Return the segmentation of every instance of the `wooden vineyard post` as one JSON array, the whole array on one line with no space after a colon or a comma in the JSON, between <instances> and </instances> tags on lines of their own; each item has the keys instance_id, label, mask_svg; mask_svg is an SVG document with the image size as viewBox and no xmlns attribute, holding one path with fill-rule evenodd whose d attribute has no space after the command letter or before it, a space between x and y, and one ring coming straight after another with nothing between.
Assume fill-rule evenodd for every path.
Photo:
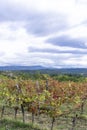
<instances>
[{"instance_id":1,"label":"wooden vineyard post","mask_svg":"<svg viewBox=\"0 0 87 130\"><path fill-rule=\"evenodd\" d=\"M32 125L34 122L34 112L32 112Z\"/></svg>"},{"instance_id":2,"label":"wooden vineyard post","mask_svg":"<svg viewBox=\"0 0 87 130\"><path fill-rule=\"evenodd\" d=\"M25 114L24 107L21 103L21 108L23 119L24 124L25 122Z\"/></svg>"},{"instance_id":3,"label":"wooden vineyard post","mask_svg":"<svg viewBox=\"0 0 87 130\"><path fill-rule=\"evenodd\" d=\"M74 118L73 116L72 123L72 129L70 130L74 130L75 126L76 126L76 122L77 118L78 115L76 114Z\"/></svg>"},{"instance_id":4,"label":"wooden vineyard post","mask_svg":"<svg viewBox=\"0 0 87 130\"><path fill-rule=\"evenodd\" d=\"M55 122L55 118L53 117L52 119L51 130L53 130L54 122Z\"/></svg>"},{"instance_id":5,"label":"wooden vineyard post","mask_svg":"<svg viewBox=\"0 0 87 130\"><path fill-rule=\"evenodd\" d=\"M4 114L5 106L2 107L1 115L1 119L2 119Z\"/></svg>"},{"instance_id":6,"label":"wooden vineyard post","mask_svg":"<svg viewBox=\"0 0 87 130\"><path fill-rule=\"evenodd\" d=\"M15 113L15 121L17 118L18 107L14 107Z\"/></svg>"},{"instance_id":7,"label":"wooden vineyard post","mask_svg":"<svg viewBox=\"0 0 87 130\"><path fill-rule=\"evenodd\" d=\"M48 80L46 80L46 90L48 90Z\"/></svg>"}]
</instances>

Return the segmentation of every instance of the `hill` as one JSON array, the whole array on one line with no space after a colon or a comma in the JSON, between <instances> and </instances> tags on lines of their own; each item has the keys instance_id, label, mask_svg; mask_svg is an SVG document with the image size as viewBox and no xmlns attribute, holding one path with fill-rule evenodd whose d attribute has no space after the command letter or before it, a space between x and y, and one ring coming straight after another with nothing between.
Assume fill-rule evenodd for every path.
<instances>
[{"instance_id":1,"label":"hill","mask_svg":"<svg viewBox=\"0 0 87 130\"><path fill-rule=\"evenodd\" d=\"M32 72L37 72L38 71L42 73L57 74L77 74L86 75L87 77L87 68L49 68L41 66L0 66L0 71L25 71L29 72L27 71Z\"/></svg>"}]
</instances>

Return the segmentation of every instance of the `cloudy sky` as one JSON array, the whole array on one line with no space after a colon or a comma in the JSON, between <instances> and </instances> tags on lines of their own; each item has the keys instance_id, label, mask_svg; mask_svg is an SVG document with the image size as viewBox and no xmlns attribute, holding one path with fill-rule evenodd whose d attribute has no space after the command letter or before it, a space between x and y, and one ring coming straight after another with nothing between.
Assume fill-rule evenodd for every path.
<instances>
[{"instance_id":1,"label":"cloudy sky","mask_svg":"<svg viewBox=\"0 0 87 130\"><path fill-rule=\"evenodd\" d=\"M47 67L67 68L76 67L87 67L87 0L0 0L0 66L11 65L24 65L26 66L39 65Z\"/></svg>"}]
</instances>

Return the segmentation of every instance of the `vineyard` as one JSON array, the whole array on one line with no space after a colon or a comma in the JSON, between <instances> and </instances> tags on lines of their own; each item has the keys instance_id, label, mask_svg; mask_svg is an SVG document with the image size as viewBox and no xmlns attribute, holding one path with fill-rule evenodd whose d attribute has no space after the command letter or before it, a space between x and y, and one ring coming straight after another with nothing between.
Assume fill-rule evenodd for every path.
<instances>
[{"instance_id":1,"label":"vineyard","mask_svg":"<svg viewBox=\"0 0 87 130\"><path fill-rule=\"evenodd\" d=\"M37 123L40 127L41 129L56 130L87 130L86 125L87 127L87 113L85 109L87 105L87 82L81 82L65 81L61 82L51 77L50 76L44 79L33 80L31 79L24 79L16 77L17 78L10 78L5 76L3 77L4 76L0 77L0 109L1 117L0 122L4 118L8 118L8 114L13 120L13 116L15 120L23 121L23 123L27 123L31 122L33 125ZM61 126L63 126L63 124L65 124L65 128ZM81 125L81 127L79 127L79 122Z\"/></svg>"}]
</instances>

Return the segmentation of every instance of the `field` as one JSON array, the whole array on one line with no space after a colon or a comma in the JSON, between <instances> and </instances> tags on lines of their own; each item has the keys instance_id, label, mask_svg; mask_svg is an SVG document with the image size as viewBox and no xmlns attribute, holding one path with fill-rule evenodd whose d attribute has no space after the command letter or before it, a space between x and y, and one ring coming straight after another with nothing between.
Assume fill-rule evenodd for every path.
<instances>
[{"instance_id":1,"label":"field","mask_svg":"<svg viewBox=\"0 0 87 130\"><path fill-rule=\"evenodd\" d=\"M32 76L31 77L33 77L31 80L30 76L31 75L21 74L15 74L11 72L5 73L2 72L0 76L0 111L1 115L0 122L0 130L87 130L87 79L86 77L78 76L72 76L66 75L60 76L52 76L45 74L39 74L39 73Z\"/></svg>"}]
</instances>

